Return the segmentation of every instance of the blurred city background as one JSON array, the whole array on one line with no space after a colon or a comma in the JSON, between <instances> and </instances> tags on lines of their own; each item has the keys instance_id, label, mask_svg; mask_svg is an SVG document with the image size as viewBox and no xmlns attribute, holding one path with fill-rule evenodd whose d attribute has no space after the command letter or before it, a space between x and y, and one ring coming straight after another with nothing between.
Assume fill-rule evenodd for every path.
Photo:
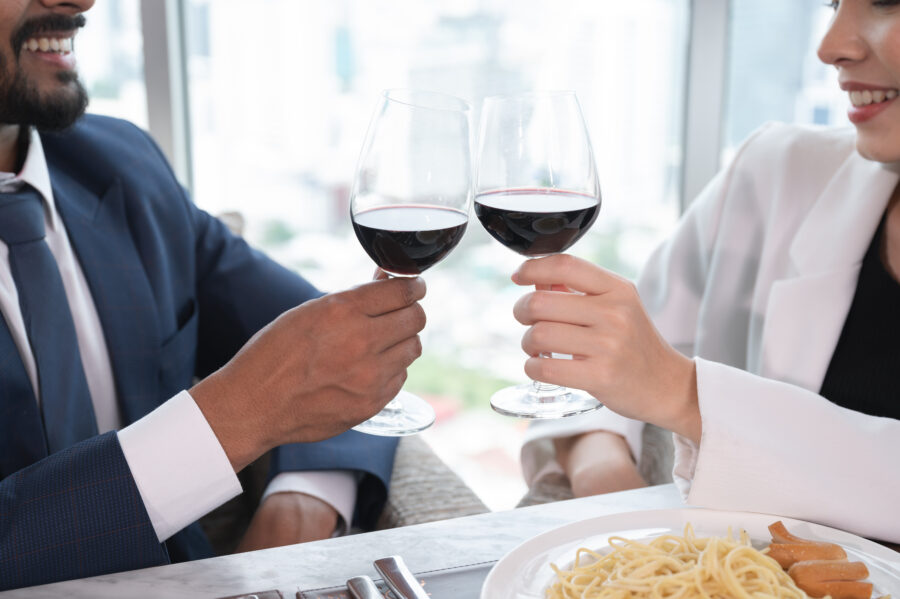
<instances>
[{"instance_id":1,"label":"blurred city background","mask_svg":"<svg viewBox=\"0 0 900 599\"><path fill-rule=\"evenodd\" d=\"M400 87L426 89L458 95L474 104L473 132L477 130L479 100L489 95L537 89L574 89L580 98L594 147L603 195L602 211L594 227L572 252L633 278L654 246L673 228L687 199L682 197L686 87L693 3L687 0L335 0L327 2L308 0L166 0L178 13L177 27L147 33L141 0L108 0L96 4L76 45L79 65L91 95L90 111L120 116L148 128L150 101L144 61L150 52L183 40L182 85L174 91L186 107L185 164L177 171L197 204L212 213L239 212L246 220L246 239L328 291L368 281L375 268L356 240L349 222L348 193L366 128L381 89ZM473 220L459 249L424 275L430 289L424 303L429 321L423 336L424 355L412 366L406 388L427 398L437 409L439 423L422 435L492 509L511 509L525 490L517 460L525 423L492 413L487 400L495 389L525 379L520 341L524 329L512 317L512 305L524 291L508 279L522 259L497 243ZM843 125L846 97L837 89L834 74L817 61L814 48L832 13L820 0L731 0L728 10L723 113L719 149L722 164L751 131L768 120Z\"/></svg>"}]
</instances>

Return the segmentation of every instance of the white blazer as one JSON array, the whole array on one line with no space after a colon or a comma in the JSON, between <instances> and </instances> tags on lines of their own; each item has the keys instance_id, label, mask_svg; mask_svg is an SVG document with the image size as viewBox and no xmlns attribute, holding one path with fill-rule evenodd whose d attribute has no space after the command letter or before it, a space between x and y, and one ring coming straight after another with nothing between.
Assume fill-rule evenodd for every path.
<instances>
[{"instance_id":1,"label":"white blazer","mask_svg":"<svg viewBox=\"0 0 900 599\"><path fill-rule=\"evenodd\" d=\"M769 124L754 134L741 148L729 168L717 175L688 210L674 234L651 257L637 285L643 302L663 336L685 355L695 356L702 431L699 447L676 435L674 477L689 504L721 509L770 513L823 523L869 537L900 542L900 420L873 417L836 406L818 394L852 301L863 257L900 176L883 165L865 160L856 151L853 131ZM536 474L536 440L598 429L612 430L624 435L639 460L641 424L604 410L564 420L537 422L529 430L522 456L526 479Z\"/></svg>"}]
</instances>

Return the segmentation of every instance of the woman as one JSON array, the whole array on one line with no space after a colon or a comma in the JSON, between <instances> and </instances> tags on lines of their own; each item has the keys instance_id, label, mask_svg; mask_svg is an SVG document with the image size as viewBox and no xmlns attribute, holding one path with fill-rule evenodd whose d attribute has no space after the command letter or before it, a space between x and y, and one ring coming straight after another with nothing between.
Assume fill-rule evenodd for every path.
<instances>
[{"instance_id":1,"label":"woman","mask_svg":"<svg viewBox=\"0 0 900 599\"><path fill-rule=\"evenodd\" d=\"M582 417L536 424L522 453L526 472L534 476L535 439L554 437L558 458L578 496L642 485L634 463L639 460L641 420L675 432L675 479L690 505L771 513L821 522L867 536L900 543L900 332L900 56L900 0L847 0L832 3L836 13L818 52L822 60L838 69L841 88L850 93L854 132L775 125L762 128L745 143L728 169L718 175L689 209L674 235L654 253L636 288L628 282L587 262L563 255L526 262L513 277L518 285L557 285L581 294L536 291L523 297L515 307L516 319L529 326L522 346L532 357L544 352L575 354L575 361L529 358L524 369L536 379L589 390L609 408Z\"/></svg>"}]
</instances>

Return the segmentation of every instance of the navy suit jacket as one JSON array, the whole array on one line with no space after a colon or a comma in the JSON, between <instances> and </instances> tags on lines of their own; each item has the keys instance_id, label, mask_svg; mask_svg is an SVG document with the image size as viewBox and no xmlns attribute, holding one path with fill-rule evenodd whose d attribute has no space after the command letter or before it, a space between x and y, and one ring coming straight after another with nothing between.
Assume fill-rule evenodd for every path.
<instances>
[{"instance_id":1,"label":"navy suit jacket","mask_svg":"<svg viewBox=\"0 0 900 599\"><path fill-rule=\"evenodd\" d=\"M180 391L224 364L254 333L285 310L321 294L308 282L257 252L189 200L157 147L143 131L124 121L88 115L64 132L42 134L55 200L96 304L111 361L124 424L134 422ZM159 544L114 432L101 435L49 456L46 452L39 410L5 322L0 318L0 590L165 564L170 561L211 556L209 545L196 522L163 545ZM362 527L372 526L383 505L397 440L349 432L319 443L285 445L272 452L272 473L290 470L351 469L362 473L355 519Z\"/></svg>"}]
</instances>

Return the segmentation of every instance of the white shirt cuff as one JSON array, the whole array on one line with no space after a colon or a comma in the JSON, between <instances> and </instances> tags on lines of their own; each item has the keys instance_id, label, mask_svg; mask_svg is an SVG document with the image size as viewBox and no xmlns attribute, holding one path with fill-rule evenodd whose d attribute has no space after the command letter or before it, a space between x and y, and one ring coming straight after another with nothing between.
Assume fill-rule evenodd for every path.
<instances>
[{"instance_id":1,"label":"white shirt cuff","mask_svg":"<svg viewBox=\"0 0 900 599\"><path fill-rule=\"evenodd\" d=\"M182 391L147 415L118 432L119 442L158 538L162 542L213 509L242 492L242 488L225 452L199 408L187 391Z\"/></svg>"},{"instance_id":2,"label":"white shirt cuff","mask_svg":"<svg viewBox=\"0 0 900 599\"><path fill-rule=\"evenodd\" d=\"M357 488L357 478L355 473L350 471L304 471L302 472L283 472L276 475L266 488L260 502L270 495L285 492L298 492L315 497L331 505L337 512L340 517L338 524L332 536L339 536L348 534L356 500Z\"/></svg>"},{"instance_id":3,"label":"white shirt cuff","mask_svg":"<svg viewBox=\"0 0 900 599\"><path fill-rule=\"evenodd\" d=\"M691 489L699 454L699 445L680 435L673 434L674 452L673 481L681 494L684 501L686 501Z\"/></svg>"},{"instance_id":4,"label":"white shirt cuff","mask_svg":"<svg viewBox=\"0 0 900 599\"><path fill-rule=\"evenodd\" d=\"M674 447L673 481L682 496L683 500L687 503L692 488L700 453L700 447L706 432L705 425L702 429L700 443L696 443L683 436L676 434L672 434ZM707 399L708 362L699 358L695 358L697 383L698 401L701 423L705 422Z\"/></svg>"}]
</instances>

